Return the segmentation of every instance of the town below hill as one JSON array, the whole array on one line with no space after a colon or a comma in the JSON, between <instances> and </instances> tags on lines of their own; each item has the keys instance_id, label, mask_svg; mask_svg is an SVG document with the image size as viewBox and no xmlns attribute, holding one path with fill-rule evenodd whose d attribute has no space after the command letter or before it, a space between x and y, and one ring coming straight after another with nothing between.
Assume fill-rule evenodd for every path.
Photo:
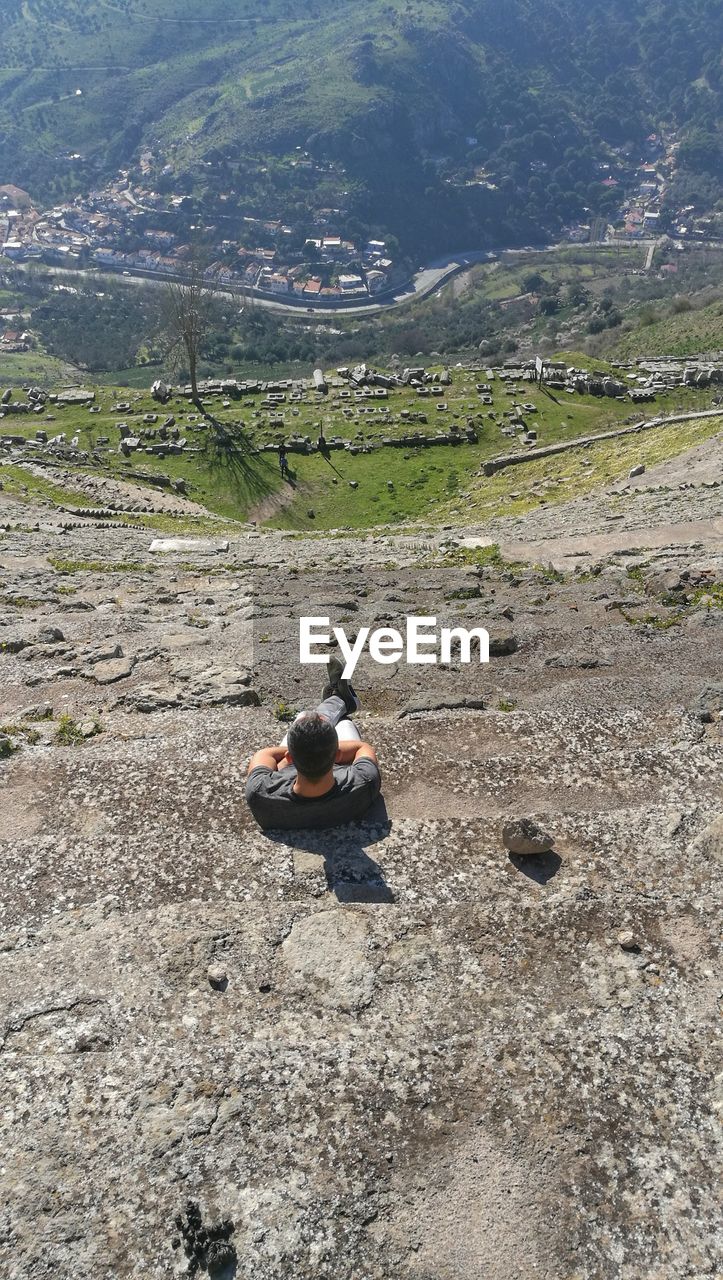
<instances>
[{"instance_id":1,"label":"town below hill","mask_svg":"<svg viewBox=\"0 0 723 1280\"><path fill-rule=\"evenodd\" d=\"M0 255L16 263L40 261L52 266L89 268L155 277L183 278L202 252L207 279L220 289L231 289L284 303L345 307L391 297L418 264L404 255L397 237L348 236L348 211L343 206L291 212L271 205L262 217L245 213L237 195L220 189L200 203L196 197L174 191L166 174L163 194L147 183L152 173L164 173L164 157L145 150L136 169L123 171L105 186L48 208L39 207L27 192L11 184L0 187ZM601 187L615 198L605 216L561 228L560 242L630 244L666 233L681 245L723 241L723 223L717 211L699 200L688 204L675 182L679 142L652 132L635 156L613 156L599 163ZM310 169L320 182L326 172L308 153L300 151L288 163ZM232 201L236 212L227 212Z\"/></svg>"}]
</instances>

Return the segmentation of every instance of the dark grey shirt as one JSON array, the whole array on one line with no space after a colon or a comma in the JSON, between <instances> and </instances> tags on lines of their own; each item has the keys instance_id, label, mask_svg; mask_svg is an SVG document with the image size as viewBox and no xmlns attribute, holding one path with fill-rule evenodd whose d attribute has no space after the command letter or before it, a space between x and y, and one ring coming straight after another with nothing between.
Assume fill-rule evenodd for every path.
<instances>
[{"instance_id":1,"label":"dark grey shirt","mask_svg":"<svg viewBox=\"0 0 723 1280\"><path fill-rule=\"evenodd\" d=\"M292 790L298 771L291 765L279 771L263 766L255 767L248 776L246 784L246 798L253 816L261 827L285 830L299 828L329 828L360 819L373 803L380 791L380 770L371 759L363 759L351 765L334 767L334 786L324 796L311 798L296 795Z\"/></svg>"}]
</instances>

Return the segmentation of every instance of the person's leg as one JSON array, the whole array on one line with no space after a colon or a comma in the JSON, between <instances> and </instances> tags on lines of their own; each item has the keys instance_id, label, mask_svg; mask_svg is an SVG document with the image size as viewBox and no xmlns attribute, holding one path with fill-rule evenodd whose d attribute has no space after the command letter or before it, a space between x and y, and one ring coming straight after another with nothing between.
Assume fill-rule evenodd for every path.
<instances>
[{"instance_id":1,"label":"person's leg","mask_svg":"<svg viewBox=\"0 0 723 1280\"><path fill-rule=\"evenodd\" d=\"M334 694L324 700L316 709L317 713L330 721L336 728L339 742L361 741L361 735L356 725L348 717L349 713L348 708L343 698L338 695Z\"/></svg>"},{"instance_id":2,"label":"person's leg","mask_svg":"<svg viewBox=\"0 0 723 1280\"><path fill-rule=\"evenodd\" d=\"M334 726L338 727L341 722L348 719L348 708L343 698L337 694L331 694L322 701L315 709L316 713L322 716L331 722Z\"/></svg>"},{"instance_id":3,"label":"person's leg","mask_svg":"<svg viewBox=\"0 0 723 1280\"><path fill-rule=\"evenodd\" d=\"M348 718L348 710L343 698L337 695L332 695L326 699L314 709L316 713L322 716L335 726L340 740L360 739L360 735L354 724ZM308 712L303 710L295 717L295 721L305 716ZM288 735L285 735L280 745L287 746ZM343 726L344 732L340 732Z\"/></svg>"},{"instance_id":4,"label":"person's leg","mask_svg":"<svg viewBox=\"0 0 723 1280\"><path fill-rule=\"evenodd\" d=\"M355 723L348 719L344 719L336 725L337 733L340 745L353 741L361 741L361 735Z\"/></svg>"}]
</instances>

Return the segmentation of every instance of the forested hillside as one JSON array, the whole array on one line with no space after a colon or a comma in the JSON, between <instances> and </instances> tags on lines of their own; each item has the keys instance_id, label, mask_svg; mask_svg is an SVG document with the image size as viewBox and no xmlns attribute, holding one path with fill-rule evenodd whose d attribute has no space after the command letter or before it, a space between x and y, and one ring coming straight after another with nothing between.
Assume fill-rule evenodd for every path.
<instances>
[{"instance_id":1,"label":"forested hillside","mask_svg":"<svg viewBox=\"0 0 723 1280\"><path fill-rule=\"evenodd\" d=\"M469 244L538 240L578 217L604 215L616 203L615 189L603 185L604 163L636 156L651 130L668 130L679 140L677 184L710 200L723 167L721 112L723 6L716 0L328 0L148 0L2 0L3 40L0 75L0 175L46 198L70 194L135 161L144 146L158 159L157 181L181 178L194 193L230 193L233 201L273 196L275 182L287 208L309 199L302 173L270 171L267 161L304 147L317 163L335 166L324 197L360 220L393 230L413 254Z\"/></svg>"}]
</instances>

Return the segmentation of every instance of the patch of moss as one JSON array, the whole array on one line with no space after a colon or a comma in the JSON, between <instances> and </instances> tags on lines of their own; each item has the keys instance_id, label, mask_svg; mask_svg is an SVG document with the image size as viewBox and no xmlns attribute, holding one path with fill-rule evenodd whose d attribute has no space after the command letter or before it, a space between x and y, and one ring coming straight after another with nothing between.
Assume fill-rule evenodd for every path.
<instances>
[{"instance_id":1,"label":"patch of moss","mask_svg":"<svg viewBox=\"0 0 723 1280\"><path fill-rule=\"evenodd\" d=\"M488 546L475 548L455 548L446 553L443 558L443 563L454 566L470 566L487 567L510 572L521 572L529 567L520 562L505 560L502 556L498 544L492 544Z\"/></svg>"},{"instance_id":2,"label":"patch of moss","mask_svg":"<svg viewBox=\"0 0 723 1280\"><path fill-rule=\"evenodd\" d=\"M40 737L39 732L28 725L12 723L0 725L0 735L7 735L11 737L21 737L29 745L34 745L39 741Z\"/></svg>"},{"instance_id":3,"label":"patch of moss","mask_svg":"<svg viewBox=\"0 0 723 1280\"><path fill-rule=\"evenodd\" d=\"M704 604L708 607L723 608L723 583L714 583L709 586L698 588L693 594L691 603L695 606Z\"/></svg>"},{"instance_id":4,"label":"patch of moss","mask_svg":"<svg viewBox=\"0 0 723 1280\"><path fill-rule=\"evenodd\" d=\"M33 608L39 607L43 602L39 600L28 597L11 595L4 597L2 602L7 605L16 609Z\"/></svg>"},{"instance_id":5,"label":"patch of moss","mask_svg":"<svg viewBox=\"0 0 723 1280\"><path fill-rule=\"evenodd\" d=\"M664 618L657 614L649 613L640 618L636 618L629 614L624 609L620 609L621 616L631 625L638 627L641 626L650 626L658 630L664 631L681 623L685 616L685 612L681 610L676 613Z\"/></svg>"}]
</instances>

